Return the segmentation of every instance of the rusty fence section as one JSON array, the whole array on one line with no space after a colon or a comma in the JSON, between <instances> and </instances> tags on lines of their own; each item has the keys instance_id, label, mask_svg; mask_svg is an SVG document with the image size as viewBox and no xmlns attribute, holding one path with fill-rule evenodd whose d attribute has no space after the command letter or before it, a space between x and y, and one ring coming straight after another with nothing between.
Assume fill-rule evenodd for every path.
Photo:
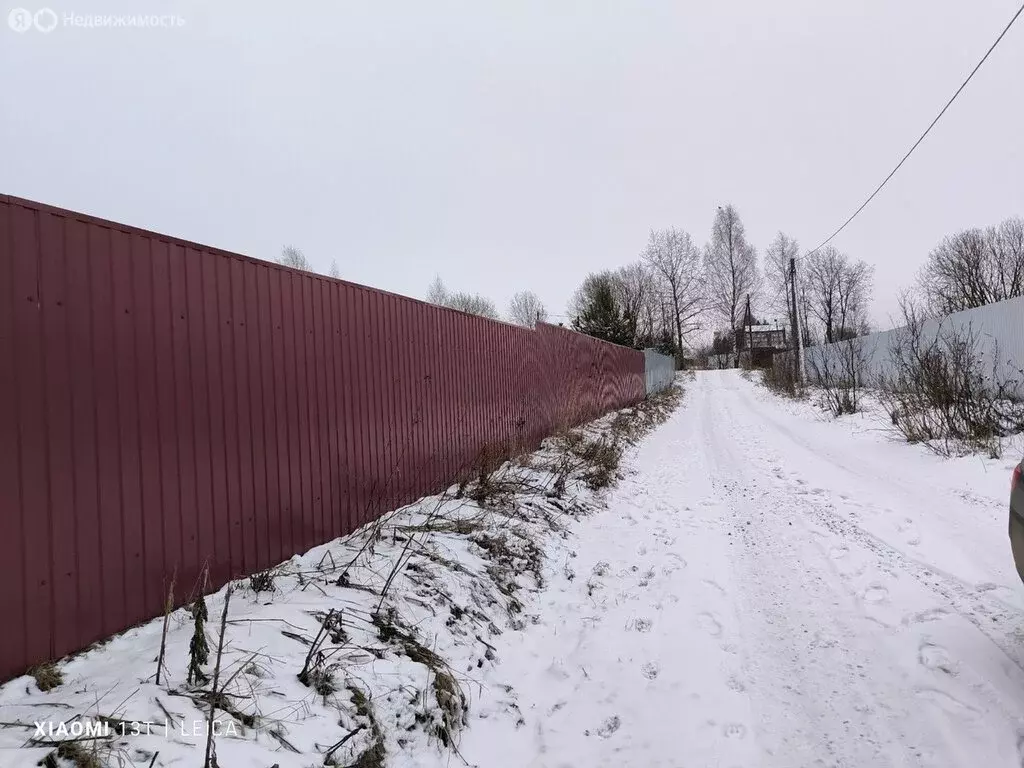
<instances>
[{"instance_id":1,"label":"rusty fence section","mask_svg":"<svg viewBox=\"0 0 1024 768\"><path fill-rule=\"evenodd\" d=\"M550 326L521 328L25 200L0 196L0 612L8 629L0 634L0 680L160 614L168 581L175 573L180 593L188 592L208 562L212 587L277 564L295 554L353 530L388 510L445 487L486 449L507 454L536 444L553 431L639 400L645 393L644 354Z\"/></svg>"}]
</instances>

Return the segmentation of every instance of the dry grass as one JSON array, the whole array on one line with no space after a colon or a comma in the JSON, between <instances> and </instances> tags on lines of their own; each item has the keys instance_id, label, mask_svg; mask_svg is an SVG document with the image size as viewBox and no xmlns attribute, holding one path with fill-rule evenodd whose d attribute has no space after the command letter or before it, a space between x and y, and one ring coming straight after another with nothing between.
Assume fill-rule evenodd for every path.
<instances>
[{"instance_id":1,"label":"dry grass","mask_svg":"<svg viewBox=\"0 0 1024 768\"><path fill-rule=\"evenodd\" d=\"M798 399L803 398L806 394L804 389L801 385L793 367L785 356L777 355L774 360L772 366L762 370L761 375L761 384L772 392L783 397Z\"/></svg>"},{"instance_id":2,"label":"dry grass","mask_svg":"<svg viewBox=\"0 0 1024 768\"><path fill-rule=\"evenodd\" d=\"M371 730L371 743L366 749L362 751L353 763L349 764L348 768L384 768L385 764L386 752L383 734L375 714L372 703L361 688L353 682L349 682L346 687L350 694L356 713L356 719Z\"/></svg>"},{"instance_id":3,"label":"dry grass","mask_svg":"<svg viewBox=\"0 0 1024 768\"><path fill-rule=\"evenodd\" d=\"M56 751L56 756L62 760L70 763L76 768L106 768L105 762L100 756L100 751L108 751L105 744L102 748L99 744L91 743L87 746L85 742L77 741L69 741L60 745Z\"/></svg>"},{"instance_id":4,"label":"dry grass","mask_svg":"<svg viewBox=\"0 0 1024 768\"><path fill-rule=\"evenodd\" d=\"M249 586L252 592L258 594L262 592L272 593L276 591L275 580L277 573L273 568L250 575Z\"/></svg>"},{"instance_id":5,"label":"dry grass","mask_svg":"<svg viewBox=\"0 0 1024 768\"><path fill-rule=\"evenodd\" d=\"M49 691L64 683L63 676L58 667L53 662L48 662L34 667L28 670L27 674L34 678L39 689L44 692Z\"/></svg>"},{"instance_id":6,"label":"dry grass","mask_svg":"<svg viewBox=\"0 0 1024 768\"><path fill-rule=\"evenodd\" d=\"M439 655L419 641L415 635L415 630L404 623L393 607L385 611L374 613L371 618L378 631L381 641L391 645L411 660L428 668L434 675L433 692L436 703L442 714L441 722L433 722L433 732L445 746L453 746L457 732L468 723L467 716L468 710L466 697L447 664Z\"/></svg>"}]
</instances>

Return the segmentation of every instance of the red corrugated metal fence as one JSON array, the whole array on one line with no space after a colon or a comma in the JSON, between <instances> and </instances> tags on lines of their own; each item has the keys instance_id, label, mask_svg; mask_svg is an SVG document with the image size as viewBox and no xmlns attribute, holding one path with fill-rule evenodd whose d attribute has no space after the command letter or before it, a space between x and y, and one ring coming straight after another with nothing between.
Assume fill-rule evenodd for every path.
<instances>
[{"instance_id":1,"label":"red corrugated metal fence","mask_svg":"<svg viewBox=\"0 0 1024 768\"><path fill-rule=\"evenodd\" d=\"M491 445L507 453L566 426L638 400L644 395L644 354L554 327L520 328L20 199L0 196L0 613L9 628L0 634L0 680L161 613L166 581L176 572L178 585L193 585L207 561L213 585L263 569L358 527L384 511L443 488Z\"/></svg>"}]
</instances>

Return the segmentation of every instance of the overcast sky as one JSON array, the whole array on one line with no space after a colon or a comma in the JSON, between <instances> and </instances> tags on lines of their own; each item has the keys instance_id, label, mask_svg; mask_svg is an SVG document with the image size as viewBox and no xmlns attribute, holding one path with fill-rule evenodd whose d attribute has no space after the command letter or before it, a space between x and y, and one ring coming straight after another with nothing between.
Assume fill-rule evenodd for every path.
<instances>
[{"instance_id":1,"label":"overcast sky","mask_svg":"<svg viewBox=\"0 0 1024 768\"><path fill-rule=\"evenodd\" d=\"M19 195L263 258L274 258L286 243L301 248L321 272L336 258L343 278L421 298L436 273L455 289L485 293L503 309L514 291L529 287L557 314L586 272L623 265L636 257L652 227L678 226L705 243L717 204L733 202L761 252L780 228L813 248L852 212L913 142L1013 14L1019 0L749 0L576 2L543 0L372 2L54 2L60 24L49 33L0 27L0 193ZM1016 26L952 109L887 189L833 244L877 268L873 321L886 328L898 289L910 283L930 248L947 233L1024 213L1024 21ZM151 29L66 27L64 15L172 13L185 25ZM38 12L38 2L5 0L3 20L15 5Z\"/></svg>"}]
</instances>

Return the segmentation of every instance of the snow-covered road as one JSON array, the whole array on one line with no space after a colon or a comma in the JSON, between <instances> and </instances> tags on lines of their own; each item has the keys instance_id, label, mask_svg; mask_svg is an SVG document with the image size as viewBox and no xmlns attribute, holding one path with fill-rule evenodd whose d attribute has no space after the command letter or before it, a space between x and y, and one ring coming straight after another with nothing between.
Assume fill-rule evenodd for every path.
<instances>
[{"instance_id":1,"label":"snow-covered road","mask_svg":"<svg viewBox=\"0 0 1024 768\"><path fill-rule=\"evenodd\" d=\"M1024 590L1013 568L1006 538L1006 495L1011 459L939 459L920 448L892 441L858 416L838 423L814 417L810 406L782 401L731 371L700 373L687 387L684 405L628 460L629 476L609 495L609 510L581 522L538 598L539 624L504 636L494 677L507 678L522 716L521 723L483 711L467 731L460 750L469 763L492 768L534 766L794 766L1021 766L1024 762Z\"/></svg>"}]
</instances>

